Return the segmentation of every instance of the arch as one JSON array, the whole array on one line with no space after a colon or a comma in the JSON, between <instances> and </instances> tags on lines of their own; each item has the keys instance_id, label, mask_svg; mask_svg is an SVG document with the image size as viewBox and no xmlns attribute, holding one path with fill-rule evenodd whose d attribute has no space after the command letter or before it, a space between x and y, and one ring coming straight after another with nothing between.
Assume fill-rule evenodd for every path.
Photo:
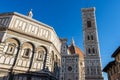
<instances>
[{"instance_id":1,"label":"arch","mask_svg":"<svg viewBox=\"0 0 120 80\"><path fill-rule=\"evenodd\" d=\"M38 51L42 49L46 51L47 53L47 48L43 46L39 46L39 48L38 46L36 50Z\"/></svg>"},{"instance_id":2,"label":"arch","mask_svg":"<svg viewBox=\"0 0 120 80\"><path fill-rule=\"evenodd\" d=\"M35 49L35 45L33 43L29 42L24 42L22 45L22 49L27 48L31 48L29 49L33 50Z\"/></svg>"},{"instance_id":3,"label":"arch","mask_svg":"<svg viewBox=\"0 0 120 80\"><path fill-rule=\"evenodd\" d=\"M43 45L39 47L43 47L45 49L46 53L48 53L48 49L44 46Z\"/></svg>"},{"instance_id":4,"label":"arch","mask_svg":"<svg viewBox=\"0 0 120 80\"><path fill-rule=\"evenodd\" d=\"M10 43L8 42L16 44L18 46L20 46L21 43L19 39L15 38L7 38L5 41L5 43Z\"/></svg>"},{"instance_id":5,"label":"arch","mask_svg":"<svg viewBox=\"0 0 120 80\"><path fill-rule=\"evenodd\" d=\"M21 53L23 57L31 57L33 52L35 49L34 43L33 45L31 42L24 42L22 45L22 53Z\"/></svg>"},{"instance_id":6,"label":"arch","mask_svg":"<svg viewBox=\"0 0 120 80\"><path fill-rule=\"evenodd\" d=\"M20 41L16 38L7 38L5 41L6 44L4 48L3 52L10 54L12 54L16 53L17 47L21 46L20 45Z\"/></svg>"},{"instance_id":7,"label":"arch","mask_svg":"<svg viewBox=\"0 0 120 80\"><path fill-rule=\"evenodd\" d=\"M39 60L43 60L45 55L46 55L47 51L47 48L42 46L39 46L37 49L36 58Z\"/></svg>"}]
</instances>

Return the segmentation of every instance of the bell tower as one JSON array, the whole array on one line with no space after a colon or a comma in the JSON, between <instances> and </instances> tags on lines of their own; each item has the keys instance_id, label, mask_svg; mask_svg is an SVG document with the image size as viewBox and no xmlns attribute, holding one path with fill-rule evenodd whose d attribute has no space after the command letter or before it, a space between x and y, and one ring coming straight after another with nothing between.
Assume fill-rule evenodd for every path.
<instances>
[{"instance_id":1,"label":"bell tower","mask_svg":"<svg viewBox=\"0 0 120 80\"><path fill-rule=\"evenodd\" d=\"M99 44L98 39L97 28L96 19L95 12L95 8L84 8L82 9L82 13L83 29L84 41L85 57L85 80L103 80L102 72L101 67L101 62L100 55Z\"/></svg>"}]
</instances>

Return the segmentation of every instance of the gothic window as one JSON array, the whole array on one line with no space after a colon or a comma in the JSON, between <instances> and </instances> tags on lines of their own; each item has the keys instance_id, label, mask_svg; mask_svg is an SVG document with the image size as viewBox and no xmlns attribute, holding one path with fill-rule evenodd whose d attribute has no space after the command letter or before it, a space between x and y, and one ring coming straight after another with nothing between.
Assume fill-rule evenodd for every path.
<instances>
[{"instance_id":1,"label":"gothic window","mask_svg":"<svg viewBox=\"0 0 120 80\"><path fill-rule=\"evenodd\" d=\"M91 40L93 40L93 35L91 35Z\"/></svg>"},{"instance_id":2,"label":"gothic window","mask_svg":"<svg viewBox=\"0 0 120 80\"><path fill-rule=\"evenodd\" d=\"M89 34L88 37L87 36L88 40L90 40Z\"/></svg>"},{"instance_id":3,"label":"gothic window","mask_svg":"<svg viewBox=\"0 0 120 80\"><path fill-rule=\"evenodd\" d=\"M90 47L88 50L88 53L91 53Z\"/></svg>"},{"instance_id":4,"label":"gothic window","mask_svg":"<svg viewBox=\"0 0 120 80\"><path fill-rule=\"evenodd\" d=\"M90 28L91 26L91 21L87 21L87 27Z\"/></svg>"},{"instance_id":5,"label":"gothic window","mask_svg":"<svg viewBox=\"0 0 120 80\"><path fill-rule=\"evenodd\" d=\"M27 48L25 49L24 50L24 55L22 56L26 57L29 57L30 55L31 49Z\"/></svg>"},{"instance_id":6,"label":"gothic window","mask_svg":"<svg viewBox=\"0 0 120 80\"><path fill-rule=\"evenodd\" d=\"M92 52L95 53L95 49L93 47Z\"/></svg>"},{"instance_id":7,"label":"gothic window","mask_svg":"<svg viewBox=\"0 0 120 80\"><path fill-rule=\"evenodd\" d=\"M44 52L45 51L41 50L39 52L38 50L38 55L37 59L39 60L43 60L44 56Z\"/></svg>"},{"instance_id":8,"label":"gothic window","mask_svg":"<svg viewBox=\"0 0 120 80\"><path fill-rule=\"evenodd\" d=\"M9 54L13 54L15 49L15 44L9 44L7 50L8 55Z\"/></svg>"}]
</instances>

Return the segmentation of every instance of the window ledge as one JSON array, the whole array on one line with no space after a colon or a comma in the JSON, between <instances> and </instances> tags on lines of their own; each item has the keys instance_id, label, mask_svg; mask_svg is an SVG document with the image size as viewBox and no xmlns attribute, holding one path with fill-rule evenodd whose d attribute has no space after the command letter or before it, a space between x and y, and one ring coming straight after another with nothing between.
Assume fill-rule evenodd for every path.
<instances>
[{"instance_id":1,"label":"window ledge","mask_svg":"<svg viewBox=\"0 0 120 80\"><path fill-rule=\"evenodd\" d=\"M29 58L29 56L21 56L24 58Z\"/></svg>"},{"instance_id":2,"label":"window ledge","mask_svg":"<svg viewBox=\"0 0 120 80\"><path fill-rule=\"evenodd\" d=\"M38 58L35 60L42 61L44 60L40 58Z\"/></svg>"},{"instance_id":3,"label":"window ledge","mask_svg":"<svg viewBox=\"0 0 120 80\"><path fill-rule=\"evenodd\" d=\"M13 53L7 52L5 53L8 55L13 55Z\"/></svg>"},{"instance_id":4,"label":"window ledge","mask_svg":"<svg viewBox=\"0 0 120 80\"><path fill-rule=\"evenodd\" d=\"M97 54L89 54L87 55L95 56Z\"/></svg>"}]
</instances>

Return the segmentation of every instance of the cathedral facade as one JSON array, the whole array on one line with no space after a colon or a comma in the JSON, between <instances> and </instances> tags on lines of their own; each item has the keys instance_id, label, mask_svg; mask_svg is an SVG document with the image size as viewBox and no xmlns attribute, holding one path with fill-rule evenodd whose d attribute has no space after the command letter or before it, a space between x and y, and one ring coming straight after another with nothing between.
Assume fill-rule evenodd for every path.
<instances>
[{"instance_id":1,"label":"cathedral facade","mask_svg":"<svg viewBox=\"0 0 120 80\"><path fill-rule=\"evenodd\" d=\"M81 51L81 49L77 47L73 39L72 40L70 45L67 45L67 39L60 39L52 27L36 20L31 17L33 16L32 11L29 12L27 16L14 12L10 13L6 13L0 14L0 80L103 80L101 68L101 64L100 57L98 41L96 25L95 14L95 9L93 8L87 8L83 9L82 10L83 24L84 40L85 52Z\"/></svg>"}]
</instances>

